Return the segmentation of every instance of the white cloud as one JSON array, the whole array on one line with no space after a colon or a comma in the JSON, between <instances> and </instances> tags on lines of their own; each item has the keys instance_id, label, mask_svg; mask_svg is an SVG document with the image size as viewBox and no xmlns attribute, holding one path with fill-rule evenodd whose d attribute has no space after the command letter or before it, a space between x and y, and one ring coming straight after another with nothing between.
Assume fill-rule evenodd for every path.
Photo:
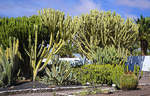
<instances>
[{"instance_id":1,"label":"white cloud","mask_svg":"<svg viewBox=\"0 0 150 96\"><path fill-rule=\"evenodd\" d=\"M15 16L13 17L20 16L30 16L34 14L37 14L37 10L41 9L42 8L52 8L60 10L66 13L66 14L68 13L73 16L78 15L82 13L86 13L90 11L92 9L96 9L100 10L101 6L100 4L95 3L95 1L93 0L69 0L71 1L67 0L21 0L16 2L13 0L5 0L1 3L0 4L0 10L1 14L5 14L7 16Z\"/></svg>"},{"instance_id":2,"label":"white cloud","mask_svg":"<svg viewBox=\"0 0 150 96\"><path fill-rule=\"evenodd\" d=\"M100 10L101 9L101 5L96 3L92 0L80 0L80 3L76 5L74 9L76 9L74 11L79 14L83 13L87 13L91 10L94 9L96 9Z\"/></svg>"},{"instance_id":3,"label":"white cloud","mask_svg":"<svg viewBox=\"0 0 150 96\"><path fill-rule=\"evenodd\" d=\"M118 5L122 5L132 7L143 9L150 9L150 0L116 0L116 2Z\"/></svg>"}]
</instances>

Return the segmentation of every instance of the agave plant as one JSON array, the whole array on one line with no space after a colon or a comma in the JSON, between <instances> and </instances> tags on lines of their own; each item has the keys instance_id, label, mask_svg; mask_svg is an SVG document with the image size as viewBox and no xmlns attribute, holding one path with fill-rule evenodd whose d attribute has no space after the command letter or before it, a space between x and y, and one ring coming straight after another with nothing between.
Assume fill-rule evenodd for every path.
<instances>
[{"instance_id":1,"label":"agave plant","mask_svg":"<svg viewBox=\"0 0 150 96\"><path fill-rule=\"evenodd\" d=\"M56 58L52 60L52 64L50 68L47 67L46 69L46 73L48 77L49 80L48 80L51 84L60 85L65 85L69 83L70 82L75 80L74 76L72 72L70 64L66 61L59 61L58 58Z\"/></svg>"}]
</instances>

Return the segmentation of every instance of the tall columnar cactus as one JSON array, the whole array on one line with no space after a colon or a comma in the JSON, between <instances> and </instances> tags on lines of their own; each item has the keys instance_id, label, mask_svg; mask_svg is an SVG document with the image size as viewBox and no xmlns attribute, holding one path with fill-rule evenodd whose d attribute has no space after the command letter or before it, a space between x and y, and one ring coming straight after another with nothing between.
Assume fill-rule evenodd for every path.
<instances>
[{"instance_id":1,"label":"tall columnar cactus","mask_svg":"<svg viewBox=\"0 0 150 96\"><path fill-rule=\"evenodd\" d=\"M38 41L38 26L35 25L35 37L34 44L31 44L31 39L32 41L31 35L29 35L29 49L32 49L29 51L26 50L26 51L30 58L30 64L32 65L33 71L33 81L35 81L37 74L37 73L45 68L49 61L52 57L52 55L57 54L57 53L63 45L65 42L70 36L70 34L69 34L72 30L73 29L71 23L72 22L71 17L67 16L65 19L65 16L63 12L52 10L54 9L44 9L40 11L39 10L40 19L41 17L42 24L48 28L48 31L50 35L48 48L43 46L45 41L44 39L42 43L39 47L37 43ZM45 61L43 65L42 62L44 58L47 58L46 63Z\"/></svg>"},{"instance_id":2,"label":"tall columnar cactus","mask_svg":"<svg viewBox=\"0 0 150 96\"><path fill-rule=\"evenodd\" d=\"M19 57L21 60L21 56L18 50L19 42L19 41L14 38L12 39L11 37L9 40L9 48L8 46L5 50L4 48L1 44L0 49L0 72L1 76L0 77L0 81L1 83L5 83L5 85L10 85L13 81L15 77L14 72L19 69L17 69L18 67L18 63Z\"/></svg>"},{"instance_id":3,"label":"tall columnar cactus","mask_svg":"<svg viewBox=\"0 0 150 96\"><path fill-rule=\"evenodd\" d=\"M117 48L124 48L129 49L134 43L137 38L138 32L138 26L132 22L132 20L128 18L126 21L119 15L114 12L114 13L109 12L111 11L105 12L100 12L97 10L93 10L89 13L91 14L84 14L78 17L74 17L74 21L73 19L75 25L74 30L76 33L74 39L75 43L78 47L81 52L89 59L92 59L92 54L95 54L95 50L99 47L103 48L107 45L108 46L113 45Z\"/></svg>"},{"instance_id":4,"label":"tall columnar cactus","mask_svg":"<svg viewBox=\"0 0 150 96\"><path fill-rule=\"evenodd\" d=\"M51 57L54 49L52 49L52 51L49 55L49 51L51 50L47 50L47 47L44 47L44 40L42 43L40 47L39 47L37 43L38 41L38 37L37 33L38 27L36 24L34 27L35 33L35 37L34 44L31 44L32 39L31 38L31 34L29 34L29 44L28 49L30 49L29 52L26 48L25 50L30 59L30 64L32 68L33 72L33 80L34 82L38 72L43 69L43 66L45 66L47 64ZM46 62L43 64L45 65L41 65L44 58L45 58L48 57Z\"/></svg>"}]
</instances>

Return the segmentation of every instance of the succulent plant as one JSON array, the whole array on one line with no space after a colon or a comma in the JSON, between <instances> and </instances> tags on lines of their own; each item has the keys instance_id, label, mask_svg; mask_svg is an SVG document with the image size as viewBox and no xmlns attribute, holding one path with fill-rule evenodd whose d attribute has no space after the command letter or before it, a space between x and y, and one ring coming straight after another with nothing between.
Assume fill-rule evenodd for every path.
<instances>
[{"instance_id":1,"label":"succulent plant","mask_svg":"<svg viewBox=\"0 0 150 96\"><path fill-rule=\"evenodd\" d=\"M33 38L30 33L29 36L29 44L28 49L30 50L26 50L26 52L28 55L30 59L30 65L32 66L33 72L33 80L34 82L38 73L39 72L45 69L49 61L50 60L52 59L52 55L57 54L58 52L65 43L68 38L70 38L70 32L72 32L72 28L71 24L72 20L70 16L65 17L65 14L63 12L52 9L43 9L39 11L40 21L41 19L42 24L48 28L49 36L49 44L47 49L47 46L44 46L44 40L42 41L41 46L38 46L38 32L39 26L37 25L34 26L35 36L34 44L31 44L32 41L30 41L34 39ZM43 65L42 62L45 57L46 59L46 63L45 61Z\"/></svg>"},{"instance_id":2,"label":"succulent plant","mask_svg":"<svg viewBox=\"0 0 150 96\"><path fill-rule=\"evenodd\" d=\"M51 84L60 85L66 85L70 82L75 80L74 76L72 72L71 66L70 66L69 62L65 61L59 61L58 58L56 58L52 60L52 64L49 68L47 67L46 69L46 73L48 77L49 80L47 81L50 82Z\"/></svg>"},{"instance_id":3,"label":"succulent plant","mask_svg":"<svg viewBox=\"0 0 150 96\"><path fill-rule=\"evenodd\" d=\"M126 48L115 48L115 46L111 45L113 46L107 46L104 48L98 48L95 54L92 55L94 56L92 56L95 61L94 63L101 64L121 64L119 63L127 60L127 56L129 52L127 52L129 51L124 49Z\"/></svg>"},{"instance_id":4,"label":"succulent plant","mask_svg":"<svg viewBox=\"0 0 150 96\"><path fill-rule=\"evenodd\" d=\"M16 71L18 67L18 63L19 57L21 60L21 56L18 50L19 41L17 39L13 38L9 38L9 48L8 46L5 50L4 48L1 44L0 49L0 86L7 85L5 86L10 85L13 83L13 82L15 78L15 71Z\"/></svg>"},{"instance_id":5,"label":"succulent plant","mask_svg":"<svg viewBox=\"0 0 150 96\"><path fill-rule=\"evenodd\" d=\"M137 38L138 34L138 27L131 19L127 18L126 20L124 19L119 15L114 12L106 11L108 12L102 12L104 11L99 12L98 10L90 10L92 11L88 14L84 14L78 17L76 17L73 19L74 25L74 30L76 33L74 38L74 42L77 46L80 52L86 56L89 60L92 60L92 55L96 53L96 49L100 47L100 48L104 48L105 46L109 46L114 45L116 49L117 48L123 48L130 49L135 42Z\"/></svg>"},{"instance_id":6,"label":"succulent plant","mask_svg":"<svg viewBox=\"0 0 150 96\"><path fill-rule=\"evenodd\" d=\"M137 76L133 73L132 72L128 72L124 74L120 77L120 88L124 90L127 90L136 89L138 85L138 80Z\"/></svg>"}]
</instances>

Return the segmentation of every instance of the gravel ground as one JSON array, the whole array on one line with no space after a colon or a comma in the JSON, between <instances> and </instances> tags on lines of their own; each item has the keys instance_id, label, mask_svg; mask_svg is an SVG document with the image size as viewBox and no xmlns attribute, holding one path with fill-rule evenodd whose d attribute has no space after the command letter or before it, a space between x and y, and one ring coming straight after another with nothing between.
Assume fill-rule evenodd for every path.
<instances>
[{"instance_id":1,"label":"gravel ground","mask_svg":"<svg viewBox=\"0 0 150 96\"><path fill-rule=\"evenodd\" d=\"M44 93L31 93L21 94L9 95L7 96L54 96L52 92L46 92Z\"/></svg>"},{"instance_id":2,"label":"gravel ground","mask_svg":"<svg viewBox=\"0 0 150 96\"><path fill-rule=\"evenodd\" d=\"M120 90L111 94L102 94L88 95L89 96L150 96L150 86L138 86L138 89L136 90L124 91ZM54 93L56 92L45 92L43 93L25 93L21 94L9 95L7 96L54 96ZM76 92L80 91L82 90L73 90L69 91L70 90L66 91L60 91L56 93L59 93L60 94Z\"/></svg>"},{"instance_id":3,"label":"gravel ground","mask_svg":"<svg viewBox=\"0 0 150 96\"><path fill-rule=\"evenodd\" d=\"M150 86L139 86L137 90L123 91L119 90L121 91L115 92L112 94L103 94L89 95L90 96L150 96Z\"/></svg>"}]
</instances>

